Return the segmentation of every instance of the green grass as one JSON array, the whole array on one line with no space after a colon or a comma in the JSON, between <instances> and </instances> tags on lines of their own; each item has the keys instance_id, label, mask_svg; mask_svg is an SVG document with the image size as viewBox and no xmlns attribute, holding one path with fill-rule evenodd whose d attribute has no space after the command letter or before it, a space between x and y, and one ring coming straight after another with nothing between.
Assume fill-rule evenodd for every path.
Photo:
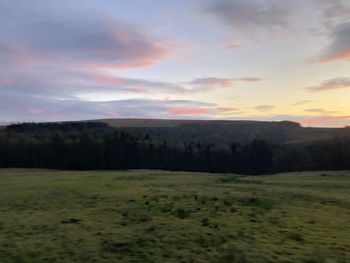
<instances>
[{"instance_id":1,"label":"green grass","mask_svg":"<svg viewBox=\"0 0 350 263\"><path fill-rule=\"evenodd\" d=\"M350 262L350 172L305 173L254 177L241 177L229 175L200 174L184 172L138 171L108 172L78 172L35 170L9 170L0 170L0 262L223 262Z\"/></svg>"}]
</instances>

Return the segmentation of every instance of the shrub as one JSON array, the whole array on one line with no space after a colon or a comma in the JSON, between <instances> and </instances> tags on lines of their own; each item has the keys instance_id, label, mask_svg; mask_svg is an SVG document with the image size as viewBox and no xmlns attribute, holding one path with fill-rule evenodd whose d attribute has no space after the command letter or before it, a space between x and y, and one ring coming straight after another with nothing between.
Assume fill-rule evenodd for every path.
<instances>
[{"instance_id":1,"label":"shrub","mask_svg":"<svg viewBox=\"0 0 350 263\"><path fill-rule=\"evenodd\" d=\"M210 222L208 218L205 218L201 220L202 227L203 226L209 226L210 224Z\"/></svg>"},{"instance_id":2,"label":"shrub","mask_svg":"<svg viewBox=\"0 0 350 263\"><path fill-rule=\"evenodd\" d=\"M299 232L294 232L289 234L289 238L295 241L301 242L304 241L303 235Z\"/></svg>"},{"instance_id":3,"label":"shrub","mask_svg":"<svg viewBox=\"0 0 350 263\"><path fill-rule=\"evenodd\" d=\"M187 209L181 208L177 208L175 211L175 215L177 218L184 219L189 217L191 212Z\"/></svg>"}]
</instances>

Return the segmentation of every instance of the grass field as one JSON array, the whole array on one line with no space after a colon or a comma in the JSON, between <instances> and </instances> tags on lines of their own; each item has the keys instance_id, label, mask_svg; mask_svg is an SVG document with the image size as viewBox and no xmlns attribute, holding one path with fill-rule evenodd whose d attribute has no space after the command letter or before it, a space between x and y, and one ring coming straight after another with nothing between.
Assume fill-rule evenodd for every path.
<instances>
[{"instance_id":1,"label":"grass field","mask_svg":"<svg viewBox=\"0 0 350 263\"><path fill-rule=\"evenodd\" d=\"M350 172L302 173L256 177L239 177L231 175L199 174L184 172L140 171L106 172L77 172L38 170L9 170L0 170L0 262L223 262L350 262Z\"/></svg>"}]
</instances>

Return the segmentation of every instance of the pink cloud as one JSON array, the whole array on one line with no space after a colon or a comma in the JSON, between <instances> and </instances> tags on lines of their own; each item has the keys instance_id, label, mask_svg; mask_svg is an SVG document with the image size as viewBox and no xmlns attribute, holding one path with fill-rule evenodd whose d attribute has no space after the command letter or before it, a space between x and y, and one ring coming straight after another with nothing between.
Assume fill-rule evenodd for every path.
<instances>
[{"instance_id":1,"label":"pink cloud","mask_svg":"<svg viewBox=\"0 0 350 263\"><path fill-rule=\"evenodd\" d=\"M136 93L145 94L150 93L149 89L148 88L143 86L138 86L140 87L134 87L129 89L129 91L134 92L132 93Z\"/></svg>"},{"instance_id":2,"label":"pink cloud","mask_svg":"<svg viewBox=\"0 0 350 263\"><path fill-rule=\"evenodd\" d=\"M230 113L237 110L236 108L223 107L219 107L215 109L218 113Z\"/></svg>"},{"instance_id":3,"label":"pink cloud","mask_svg":"<svg viewBox=\"0 0 350 263\"><path fill-rule=\"evenodd\" d=\"M299 121L300 124L304 126L316 126L333 127L337 127L346 126L350 125L350 116L323 116L325 117L321 117L311 118Z\"/></svg>"},{"instance_id":4,"label":"pink cloud","mask_svg":"<svg viewBox=\"0 0 350 263\"><path fill-rule=\"evenodd\" d=\"M148 68L155 65L156 64L170 56L171 51L169 48L165 48L162 44L157 44L156 43L154 51L149 54L144 56L141 56L142 52L142 47L138 47L132 50L134 51L131 52L140 53L140 57L136 60L119 64L118 63L112 66L114 68L120 70L126 70L136 68Z\"/></svg>"},{"instance_id":5,"label":"pink cloud","mask_svg":"<svg viewBox=\"0 0 350 263\"><path fill-rule=\"evenodd\" d=\"M116 70L123 71L141 68L150 68L171 55L172 50L164 44L155 44L150 51L147 47L139 46L130 47L117 51L99 50L91 51L92 55L95 53L96 58L87 59L87 60L76 58L72 58L66 55L59 57L53 55L45 56L37 54L27 54L24 56L16 57L15 63L21 65L30 65L51 64L54 60L54 64L62 67L68 69L92 71L98 71L102 69Z\"/></svg>"},{"instance_id":6,"label":"pink cloud","mask_svg":"<svg viewBox=\"0 0 350 263\"><path fill-rule=\"evenodd\" d=\"M0 76L0 85L11 85L15 83L15 80L11 78L2 76Z\"/></svg>"},{"instance_id":7,"label":"pink cloud","mask_svg":"<svg viewBox=\"0 0 350 263\"><path fill-rule=\"evenodd\" d=\"M87 17L74 22L73 18L63 20L59 23L49 18L39 17L44 20L39 25L30 25L31 21L22 25L26 30L14 27L13 37L10 39L3 38L0 42L0 58L7 63L19 66L46 65L58 66L63 68L88 69L96 69L107 68L121 70L127 70L137 68L147 68L165 59L171 54L173 47L169 41L157 38L145 33L144 29L129 25L113 19L108 19L96 21L92 18ZM30 26L37 26L34 31ZM90 26L92 21L94 26Z\"/></svg>"},{"instance_id":8,"label":"pink cloud","mask_svg":"<svg viewBox=\"0 0 350 263\"><path fill-rule=\"evenodd\" d=\"M107 30L106 36L111 37L115 42L116 47L112 48L100 49L100 48L90 50L94 54L99 55L103 58L102 62L97 59L91 62L85 63L88 67L100 67L111 68L119 70L127 70L135 68L147 68L152 66L165 59L171 54L173 46L169 41L163 40L153 39L149 36L143 33L135 27L133 27L120 23L110 22L105 25L103 25Z\"/></svg>"},{"instance_id":9,"label":"pink cloud","mask_svg":"<svg viewBox=\"0 0 350 263\"><path fill-rule=\"evenodd\" d=\"M114 112L106 112L104 113L114 118L118 118L121 117L120 113L116 112L112 111Z\"/></svg>"},{"instance_id":10,"label":"pink cloud","mask_svg":"<svg viewBox=\"0 0 350 263\"><path fill-rule=\"evenodd\" d=\"M350 50L346 51L345 51L342 53L331 55L319 58L307 60L308 63L323 63L336 61L349 60L350 60Z\"/></svg>"},{"instance_id":11,"label":"pink cloud","mask_svg":"<svg viewBox=\"0 0 350 263\"><path fill-rule=\"evenodd\" d=\"M31 107L27 109L29 110L28 111L33 114L41 114L46 112L43 110L43 109Z\"/></svg>"},{"instance_id":12,"label":"pink cloud","mask_svg":"<svg viewBox=\"0 0 350 263\"><path fill-rule=\"evenodd\" d=\"M89 74L92 74L95 78L98 83L108 85L117 85L125 83L123 78L113 77L103 74L98 74L93 71Z\"/></svg>"},{"instance_id":13,"label":"pink cloud","mask_svg":"<svg viewBox=\"0 0 350 263\"><path fill-rule=\"evenodd\" d=\"M175 82L156 81L152 80L140 79L127 78L109 75L101 72L98 68L90 69L85 69L80 73L85 74L86 77L94 80L96 85L107 86L109 90L115 89L113 90L136 93L158 93L162 94L166 93L183 94L189 94L209 91L218 88L227 88L233 86L237 83L245 83L259 82L264 80L263 78L253 77L231 78L220 78L216 77L198 78L191 81Z\"/></svg>"},{"instance_id":14,"label":"pink cloud","mask_svg":"<svg viewBox=\"0 0 350 263\"><path fill-rule=\"evenodd\" d=\"M210 109L206 108L202 108L186 107L178 107L170 109L168 113L171 115L187 115L200 116L209 113Z\"/></svg>"},{"instance_id":15,"label":"pink cloud","mask_svg":"<svg viewBox=\"0 0 350 263\"><path fill-rule=\"evenodd\" d=\"M26 50L20 42L16 42L10 41L9 43L3 44L2 45L0 50L0 54L3 60L7 63L12 65L21 66L29 66L37 63L42 62L43 58L40 58L40 56L35 54L32 52Z\"/></svg>"}]
</instances>

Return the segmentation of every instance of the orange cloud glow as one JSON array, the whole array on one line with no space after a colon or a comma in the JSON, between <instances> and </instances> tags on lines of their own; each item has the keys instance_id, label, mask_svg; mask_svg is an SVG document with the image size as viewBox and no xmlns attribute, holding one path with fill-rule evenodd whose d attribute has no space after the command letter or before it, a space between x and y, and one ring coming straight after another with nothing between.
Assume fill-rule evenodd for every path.
<instances>
[{"instance_id":1,"label":"orange cloud glow","mask_svg":"<svg viewBox=\"0 0 350 263\"><path fill-rule=\"evenodd\" d=\"M333 127L337 127L346 126L350 125L350 116L336 116L332 117L326 116L328 117L320 117L312 118L300 121L298 122L303 126L314 126Z\"/></svg>"},{"instance_id":2,"label":"orange cloud glow","mask_svg":"<svg viewBox=\"0 0 350 263\"><path fill-rule=\"evenodd\" d=\"M207 114L210 110L206 108L201 108L183 107L177 107L169 110L169 114L174 115L191 115L198 116L202 115Z\"/></svg>"},{"instance_id":3,"label":"orange cloud glow","mask_svg":"<svg viewBox=\"0 0 350 263\"><path fill-rule=\"evenodd\" d=\"M222 113L228 113L238 110L234 108L224 107L219 107L215 109L217 112Z\"/></svg>"},{"instance_id":4,"label":"orange cloud glow","mask_svg":"<svg viewBox=\"0 0 350 263\"><path fill-rule=\"evenodd\" d=\"M306 61L309 63L321 63L337 61L348 60L350 60L350 50L347 51L342 53L341 53L330 56L323 57L323 58L313 59Z\"/></svg>"}]
</instances>

